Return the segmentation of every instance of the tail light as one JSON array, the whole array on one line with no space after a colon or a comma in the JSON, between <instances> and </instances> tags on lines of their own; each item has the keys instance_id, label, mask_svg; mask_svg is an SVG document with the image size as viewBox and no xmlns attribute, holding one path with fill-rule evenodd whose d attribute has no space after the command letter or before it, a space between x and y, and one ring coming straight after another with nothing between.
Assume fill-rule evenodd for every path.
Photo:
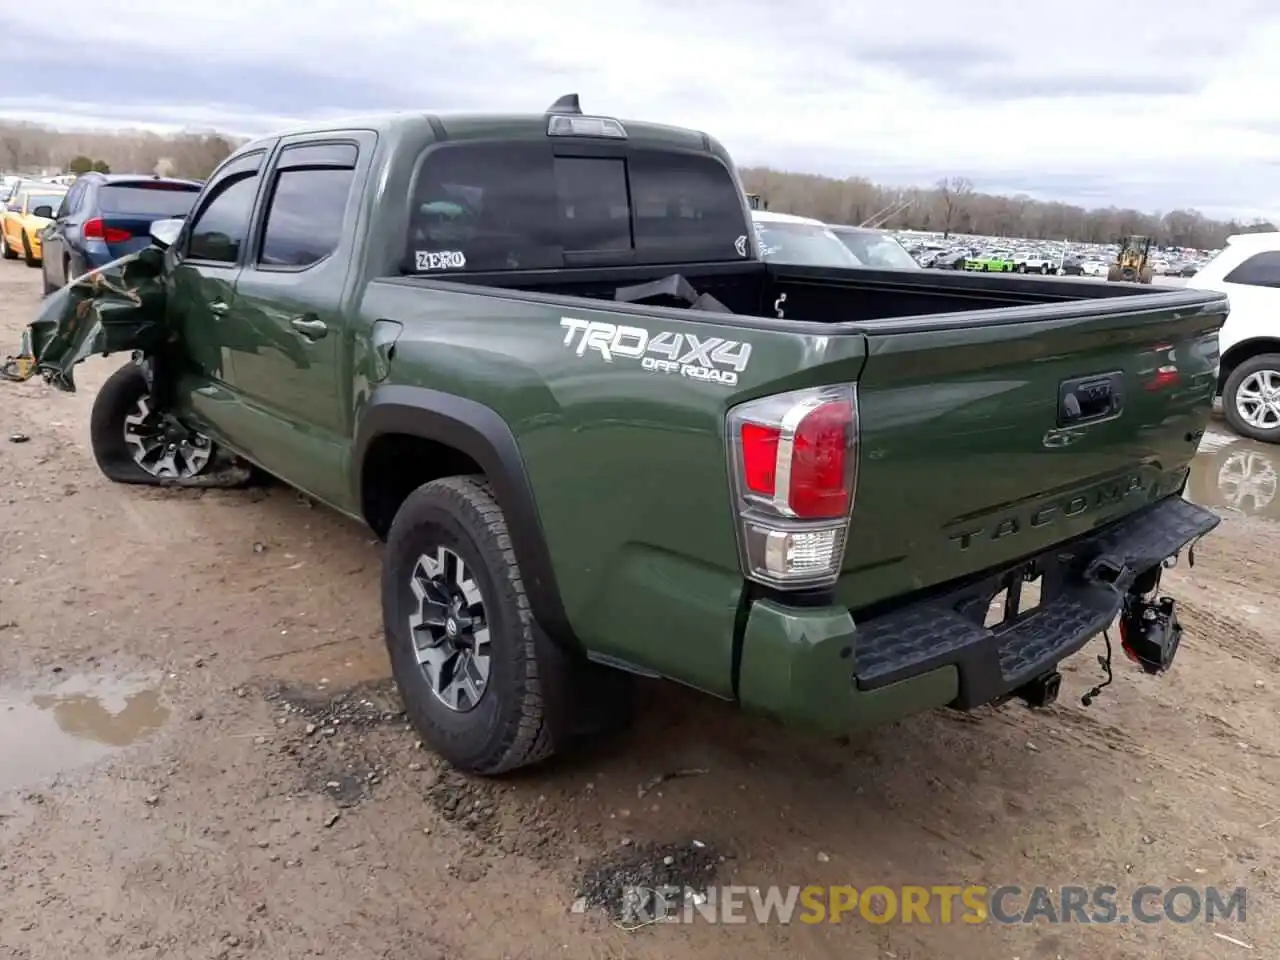
<instances>
[{"instance_id":1,"label":"tail light","mask_svg":"<svg viewBox=\"0 0 1280 960\"><path fill-rule=\"evenodd\" d=\"M1154 345L1153 350L1159 361L1166 361L1155 367L1150 376L1144 383L1144 387L1147 391L1155 392L1179 386L1179 371L1176 362L1176 347L1166 343Z\"/></svg>"},{"instance_id":2,"label":"tail light","mask_svg":"<svg viewBox=\"0 0 1280 960\"><path fill-rule=\"evenodd\" d=\"M93 218L83 223L82 232L84 238L102 240L108 243L119 243L131 239L133 235L130 231L115 227L106 226L101 218Z\"/></svg>"},{"instance_id":3,"label":"tail light","mask_svg":"<svg viewBox=\"0 0 1280 960\"><path fill-rule=\"evenodd\" d=\"M856 386L849 384L789 392L745 403L730 410L727 422L743 574L758 582L783 588L826 586L836 581L842 563L856 488L858 427Z\"/></svg>"}]
</instances>

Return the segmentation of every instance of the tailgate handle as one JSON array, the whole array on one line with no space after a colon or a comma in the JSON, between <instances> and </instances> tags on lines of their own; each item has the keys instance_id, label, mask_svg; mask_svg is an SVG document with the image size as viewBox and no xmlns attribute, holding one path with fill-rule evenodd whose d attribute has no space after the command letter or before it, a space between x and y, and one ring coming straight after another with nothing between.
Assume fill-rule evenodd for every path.
<instances>
[{"instance_id":1,"label":"tailgate handle","mask_svg":"<svg viewBox=\"0 0 1280 960\"><path fill-rule=\"evenodd\" d=\"M1109 419L1119 415L1123 406L1123 375L1120 371L1071 379L1061 382L1059 386L1057 420L1058 426L1074 426Z\"/></svg>"}]
</instances>

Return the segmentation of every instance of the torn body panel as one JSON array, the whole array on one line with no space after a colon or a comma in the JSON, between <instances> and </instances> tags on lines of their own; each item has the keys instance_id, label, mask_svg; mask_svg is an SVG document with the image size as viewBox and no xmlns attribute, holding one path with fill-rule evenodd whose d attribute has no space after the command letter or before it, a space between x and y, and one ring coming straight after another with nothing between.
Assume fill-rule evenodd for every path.
<instances>
[{"instance_id":1,"label":"torn body panel","mask_svg":"<svg viewBox=\"0 0 1280 960\"><path fill-rule=\"evenodd\" d=\"M24 332L20 355L6 363L6 377L22 381L38 373L55 387L70 392L75 392L73 367L92 356L134 351L156 353L174 337L166 322L165 252L157 247L149 247L108 264L78 278L45 298L38 316Z\"/></svg>"}]
</instances>

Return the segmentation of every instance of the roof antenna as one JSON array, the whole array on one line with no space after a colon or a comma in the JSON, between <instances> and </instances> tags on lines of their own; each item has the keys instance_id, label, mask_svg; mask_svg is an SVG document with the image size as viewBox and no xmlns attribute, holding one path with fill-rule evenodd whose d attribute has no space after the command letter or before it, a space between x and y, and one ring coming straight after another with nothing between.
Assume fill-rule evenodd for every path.
<instances>
[{"instance_id":1,"label":"roof antenna","mask_svg":"<svg viewBox=\"0 0 1280 960\"><path fill-rule=\"evenodd\" d=\"M550 114L563 114L582 115L578 94L572 93L561 97L553 103L546 113Z\"/></svg>"}]
</instances>

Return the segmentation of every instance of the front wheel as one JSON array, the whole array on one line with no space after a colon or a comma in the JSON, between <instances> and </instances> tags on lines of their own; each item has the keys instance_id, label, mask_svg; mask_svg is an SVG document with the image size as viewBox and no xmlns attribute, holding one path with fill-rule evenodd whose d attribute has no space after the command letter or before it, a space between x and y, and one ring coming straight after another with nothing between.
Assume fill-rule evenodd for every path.
<instances>
[{"instance_id":1,"label":"front wheel","mask_svg":"<svg viewBox=\"0 0 1280 960\"><path fill-rule=\"evenodd\" d=\"M1268 443L1280 443L1280 354L1264 354L1247 360L1232 370L1223 387L1223 413L1231 428L1240 435Z\"/></svg>"},{"instance_id":2,"label":"front wheel","mask_svg":"<svg viewBox=\"0 0 1280 960\"><path fill-rule=\"evenodd\" d=\"M99 468L108 479L119 483L158 484L188 481L204 474L213 460L215 447L209 438L189 430L168 415L155 409L146 377L136 363L127 363L104 382L94 401L90 419L90 436L93 453Z\"/></svg>"},{"instance_id":3,"label":"front wheel","mask_svg":"<svg viewBox=\"0 0 1280 960\"><path fill-rule=\"evenodd\" d=\"M27 266L31 268L39 268L41 265L41 259L33 254L29 236L24 232L22 237L23 253L24 260Z\"/></svg>"}]
</instances>

